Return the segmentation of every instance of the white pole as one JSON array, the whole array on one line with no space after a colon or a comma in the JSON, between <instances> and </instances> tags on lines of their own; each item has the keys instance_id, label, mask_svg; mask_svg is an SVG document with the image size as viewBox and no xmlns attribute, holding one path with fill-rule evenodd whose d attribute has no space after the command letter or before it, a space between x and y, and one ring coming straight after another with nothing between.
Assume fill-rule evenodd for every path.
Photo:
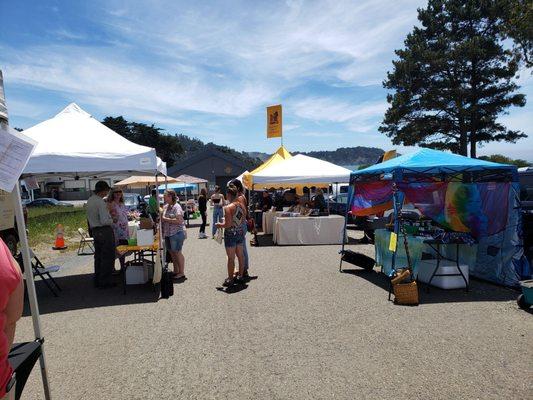
<instances>
[{"instance_id":1,"label":"white pole","mask_svg":"<svg viewBox=\"0 0 533 400\"><path fill-rule=\"evenodd\" d=\"M161 271L163 271L163 268L166 264L166 254L165 243L163 239L162 226L162 214L160 211L159 215L158 226L158 235L159 247L157 251L160 252L160 258L162 263L161 267ZM158 173L156 170L155 181L156 187L157 205L159 208L159 190L158 177ZM168 186L167 177L165 174L165 188L167 189Z\"/></svg>"},{"instance_id":2,"label":"white pole","mask_svg":"<svg viewBox=\"0 0 533 400\"><path fill-rule=\"evenodd\" d=\"M39 311L33 277L29 247L21 200L19 184L17 183L12 193L12 198L14 206L19 238L21 242L21 251L25 268L24 272L33 325L35 338L42 342L40 361L40 365L43 384L45 397L46 400L51 400L50 390L47 373L42 332L41 332Z\"/></svg>"}]
</instances>

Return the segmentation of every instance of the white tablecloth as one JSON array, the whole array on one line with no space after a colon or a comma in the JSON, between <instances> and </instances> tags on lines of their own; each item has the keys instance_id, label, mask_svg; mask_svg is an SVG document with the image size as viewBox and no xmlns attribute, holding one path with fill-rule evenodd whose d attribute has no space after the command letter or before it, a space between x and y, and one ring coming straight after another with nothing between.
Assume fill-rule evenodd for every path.
<instances>
[{"instance_id":1,"label":"white tablecloth","mask_svg":"<svg viewBox=\"0 0 533 400\"><path fill-rule=\"evenodd\" d=\"M269 211L263 212L262 217L262 230L264 234L273 234L273 229L275 218L284 213L281 211L271 211L273 210Z\"/></svg>"},{"instance_id":2,"label":"white tablecloth","mask_svg":"<svg viewBox=\"0 0 533 400\"><path fill-rule=\"evenodd\" d=\"M273 242L281 245L308 245L331 244L342 244L344 233L344 217L337 215L319 217L285 217L275 216L274 223Z\"/></svg>"}]
</instances>

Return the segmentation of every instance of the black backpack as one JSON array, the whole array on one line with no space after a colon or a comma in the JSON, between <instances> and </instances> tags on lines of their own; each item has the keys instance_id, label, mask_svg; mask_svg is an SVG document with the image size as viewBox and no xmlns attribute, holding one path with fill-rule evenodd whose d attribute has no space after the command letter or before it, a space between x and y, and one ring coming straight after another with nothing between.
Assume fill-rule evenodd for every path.
<instances>
[{"instance_id":1,"label":"black backpack","mask_svg":"<svg viewBox=\"0 0 533 400\"><path fill-rule=\"evenodd\" d=\"M161 283L161 298L167 299L172 296L173 296L174 292L174 290L172 272L168 270L169 269L165 267L163 270L162 274Z\"/></svg>"}]
</instances>

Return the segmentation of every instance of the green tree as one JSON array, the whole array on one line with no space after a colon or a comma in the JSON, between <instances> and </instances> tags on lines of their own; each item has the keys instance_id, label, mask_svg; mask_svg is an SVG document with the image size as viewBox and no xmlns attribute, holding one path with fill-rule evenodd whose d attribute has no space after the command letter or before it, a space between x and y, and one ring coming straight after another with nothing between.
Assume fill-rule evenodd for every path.
<instances>
[{"instance_id":1,"label":"green tree","mask_svg":"<svg viewBox=\"0 0 533 400\"><path fill-rule=\"evenodd\" d=\"M176 136L172 136L162 133L162 129L158 128L153 125L148 125L143 123L129 122L121 116L117 117L107 117L103 119L103 124L127 139L137 144L155 148L157 154L162 160L166 162L168 167L174 165L176 157L181 154L183 150L179 141Z\"/></svg>"},{"instance_id":2,"label":"green tree","mask_svg":"<svg viewBox=\"0 0 533 400\"><path fill-rule=\"evenodd\" d=\"M533 66L533 4L531 0L498 0L498 15L500 15L503 21L501 34L504 39L508 38L513 40L516 53L524 62L529 69Z\"/></svg>"},{"instance_id":3,"label":"green tree","mask_svg":"<svg viewBox=\"0 0 533 400\"><path fill-rule=\"evenodd\" d=\"M527 167L531 165L532 164L526 161L527 160L519 159L513 159L503 155L499 154L495 154L488 156L484 156L478 157L481 159L498 163L505 164L514 165L518 167Z\"/></svg>"},{"instance_id":4,"label":"green tree","mask_svg":"<svg viewBox=\"0 0 533 400\"><path fill-rule=\"evenodd\" d=\"M510 130L497 121L498 116L506 112L510 106L525 106L525 95L516 93L519 88L513 79L519 70L519 62L513 50L503 45L503 17L498 14L499 6L496 1L470 0L429 0L427 8L418 10L418 16L421 26L414 29L405 40L405 48L395 52L398 57L393 63L393 71L388 74L383 86L393 92L386 97L390 105L379 130L391 137L394 144L417 145L440 149L447 149L466 156L470 147L470 157L476 157L477 145L494 141L515 142L526 135L516 130Z\"/></svg>"}]
</instances>

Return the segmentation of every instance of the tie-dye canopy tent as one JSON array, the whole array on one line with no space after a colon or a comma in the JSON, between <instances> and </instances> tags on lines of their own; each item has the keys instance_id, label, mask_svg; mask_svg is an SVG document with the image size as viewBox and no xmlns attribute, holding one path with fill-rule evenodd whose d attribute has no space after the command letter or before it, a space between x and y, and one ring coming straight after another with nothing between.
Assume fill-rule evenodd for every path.
<instances>
[{"instance_id":1,"label":"tie-dye canopy tent","mask_svg":"<svg viewBox=\"0 0 533 400\"><path fill-rule=\"evenodd\" d=\"M519 280L529 278L531 273L523 252L520 223L518 174L515 166L505 165L424 148L412 153L389 160L352 173L350 180L351 185L350 210L352 214L361 216L375 214L393 208L394 188L420 211L424 217L430 218L440 226L451 231L470 233L477 241L477 256L475 265L470 267L470 275L509 286L517 286Z\"/></svg>"}]
</instances>

